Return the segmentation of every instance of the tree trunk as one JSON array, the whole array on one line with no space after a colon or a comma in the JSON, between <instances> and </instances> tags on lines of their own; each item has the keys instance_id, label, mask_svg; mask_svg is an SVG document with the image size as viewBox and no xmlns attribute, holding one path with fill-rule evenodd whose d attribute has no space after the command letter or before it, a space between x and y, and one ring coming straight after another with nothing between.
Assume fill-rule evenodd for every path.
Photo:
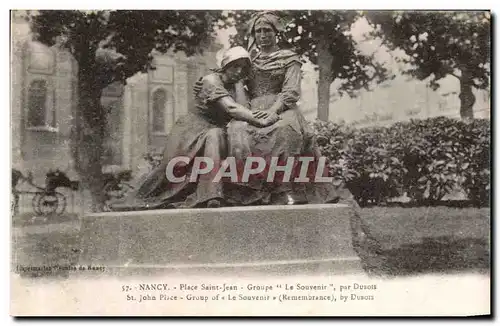
<instances>
[{"instance_id":1,"label":"tree trunk","mask_svg":"<svg viewBox=\"0 0 500 326\"><path fill-rule=\"evenodd\" d=\"M317 51L318 55L317 62L319 70L318 93L318 119L324 121L329 121L330 94L330 87L333 79L332 76L332 67L333 57L330 52L328 48L328 43L325 41L320 41L318 44Z\"/></svg>"},{"instance_id":2,"label":"tree trunk","mask_svg":"<svg viewBox=\"0 0 500 326\"><path fill-rule=\"evenodd\" d=\"M460 86L460 96L459 94L460 102L460 115L462 119L473 119L473 108L475 101L475 96L472 90L472 88L474 85L471 75L466 68L461 69Z\"/></svg>"},{"instance_id":3,"label":"tree trunk","mask_svg":"<svg viewBox=\"0 0 500 326\"><path fill-rule=\"evenodd\" d=\"M104 184L102 170L102 165L103 147L106 124L106 116L100 102L102 90L96 84L94 76L90 67L86 66L87 69L80 69L78 76L78 102L74 130L75 134L73 138L74 142L73 149L75 168L78 173L83 184L84 189L89 189L91 196L91 210L94 212L99 212L103 210L105 198L103 190Z\"/></svg>"}]
</instances>

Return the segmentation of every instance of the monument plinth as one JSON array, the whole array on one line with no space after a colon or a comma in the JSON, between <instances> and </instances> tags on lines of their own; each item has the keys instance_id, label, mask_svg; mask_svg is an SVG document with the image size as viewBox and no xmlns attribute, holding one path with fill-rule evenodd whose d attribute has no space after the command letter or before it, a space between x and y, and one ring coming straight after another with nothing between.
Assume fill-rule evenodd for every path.
<instances>
[{"instance_id":1,"label":"monument plinth","mask_svg":"<svg viewBox=\"0 0 500 326\"><path fill-rule=\"evenodd\" d=\"M81 229L82 249L80 264L88 264L122 268L212 268L250 267L280 265L305 265L309 263L339 271L354 270L360 271L360 264L352 243L352 220L355 212L346 204L322 204L320 205L229 207L206 209L179 209L121 212L90 214L83 217Z\"/></svg>"}]
</instances>

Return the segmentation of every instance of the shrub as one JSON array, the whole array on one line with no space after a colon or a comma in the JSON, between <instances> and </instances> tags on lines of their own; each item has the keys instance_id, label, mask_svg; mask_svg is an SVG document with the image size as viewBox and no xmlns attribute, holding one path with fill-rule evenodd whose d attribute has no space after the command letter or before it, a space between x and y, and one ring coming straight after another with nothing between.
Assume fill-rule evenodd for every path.
<instances>
[{"instance_id":1,"label":"shrub","mask_svg":"<svg viewBox=\"0 0 500 326\"><path fill-rule=\"evenodd\" d=\"M401 188L401 176L404 172L402 163L395 154L400 146L394 143L388 146L384 139L390 136L386 128L376 127L362 130L351 127L345 124L338 124L331 122L316 121L314 125L316 131L317 141L323 156L327 157L330 163L330 175L344 182L353 194L356 200L362 205L380 203L384 198L398 196Z\"/></svg>"},{"instance_id":2,"label":"shrub","mask_svg":"<svg viewBox=\"0 0 500 326\"><path fill-rule=\"evenodd\" d=\"M466 138L469 144L466 149L466 160L461 167L464 181L463 186L468 195L469 199L477 206L484 206L489 205L491 188L490 161L491 146L490 143L490 121L483 119L468 122L464 138Z\"/></svg>"},{"instance_id":3,"label":"shrub","mask_svg":"<svg viewBox=\"0 0 500 326\"><path fill-rule=\"evenodd\" d=\"M318 143L324 156L331 160L330 171L332 175L343 180L361 205L376 204L406 193L414 201L418 203L439 201L453 189L459 186L463 187L471 200L478 205L486 205L489 200L490 176L490 134L490 124L488 120L473 120L469 122L442 117L396 123L388 127L377 127L354 129L342 124L315 122L314 126L317 132Z\"/></svg>"},{"instance_id":4,"label":"shrub","mask_svg":"<svg viewBox=\"0 0 500 326\"><path fill-rule=\"evenodd\" d=\"M404 178L405 187L410 196L417 201L421 201L425 198L431 201L439 201L460 183L459 172L459 167L466 159L464 154L467 143L462 140L463 122L442 117L424 120L412 120L404 126L404 148L403 161L408 172Z\"/></svg>"}]
</instances>

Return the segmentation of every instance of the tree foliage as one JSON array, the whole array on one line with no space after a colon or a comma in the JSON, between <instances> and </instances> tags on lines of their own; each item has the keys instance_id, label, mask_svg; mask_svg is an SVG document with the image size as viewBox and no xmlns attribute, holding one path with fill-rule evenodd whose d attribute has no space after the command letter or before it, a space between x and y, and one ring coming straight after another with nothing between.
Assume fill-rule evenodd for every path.
<instances>
[{"instance_id":1,"label":"tree foliage","mask_svg":"<svg viewBox=\"0 0 500 326\"><path fill-rule=\"evenodd\" d=\"M366 17L375 28L373 35L382 38L391 49L403 49L409 56L400 60L411 65L405 72L422 80L430 77L430 85L435 89L439 86L438 81L450 75L454 76L460 80L461 116L465 118L473 118L472 108L475 101L471 88L485 89L489 88L490 81L491 39L491 30L490 13L486 11L458 11L436 12L412 11L386 11L382 12L367 12Z\"/></svg>"}]
</instances>

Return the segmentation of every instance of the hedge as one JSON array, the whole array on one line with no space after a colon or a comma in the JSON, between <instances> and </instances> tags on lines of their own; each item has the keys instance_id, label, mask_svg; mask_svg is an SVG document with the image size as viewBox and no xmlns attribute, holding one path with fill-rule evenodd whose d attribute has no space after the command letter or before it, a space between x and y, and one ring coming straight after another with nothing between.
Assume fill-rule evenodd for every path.
<instances>
[{"instance_id":1,"label":"hedge","mask_svg":"<svg viewBox=\"0 0 500 326\"><path fill-rule=\"evenodd\" d=\"M361 206L376 205L406 194L416 205L424 205L441 201L445 195L457 188L464 189L471 203L476 206L489 206L490 195L490 121L486 119L460 120L443 117L436 117L423 120L414 119L407 122L398 122L386 127L378 127L358 128L342 123L315 121L313 125L317 141L323 156L328 157L330 174L338 181L344 182ZM144 157L152 166L156 166L162 158L160 154L148 153Z\"/></svg>"},{"instance_id":2,"label":"hedge","mask_svg":"<svg viewBox=\"0 0 500 326\"><path fill-rule=\"evenodd\" d=\"M387 127L355 128L345 124L317 121L313 124L322 155L329 157L331 174L346 183L360 205L377 204L405 194L418 204L438 202L447 194L459 187L465 190L471 203L477 206L489 206L490 180L490 120L478 119L466 121L440 117L422 120L411 120L407 122L399 122Z\"/></svg>"}]
</instances>

